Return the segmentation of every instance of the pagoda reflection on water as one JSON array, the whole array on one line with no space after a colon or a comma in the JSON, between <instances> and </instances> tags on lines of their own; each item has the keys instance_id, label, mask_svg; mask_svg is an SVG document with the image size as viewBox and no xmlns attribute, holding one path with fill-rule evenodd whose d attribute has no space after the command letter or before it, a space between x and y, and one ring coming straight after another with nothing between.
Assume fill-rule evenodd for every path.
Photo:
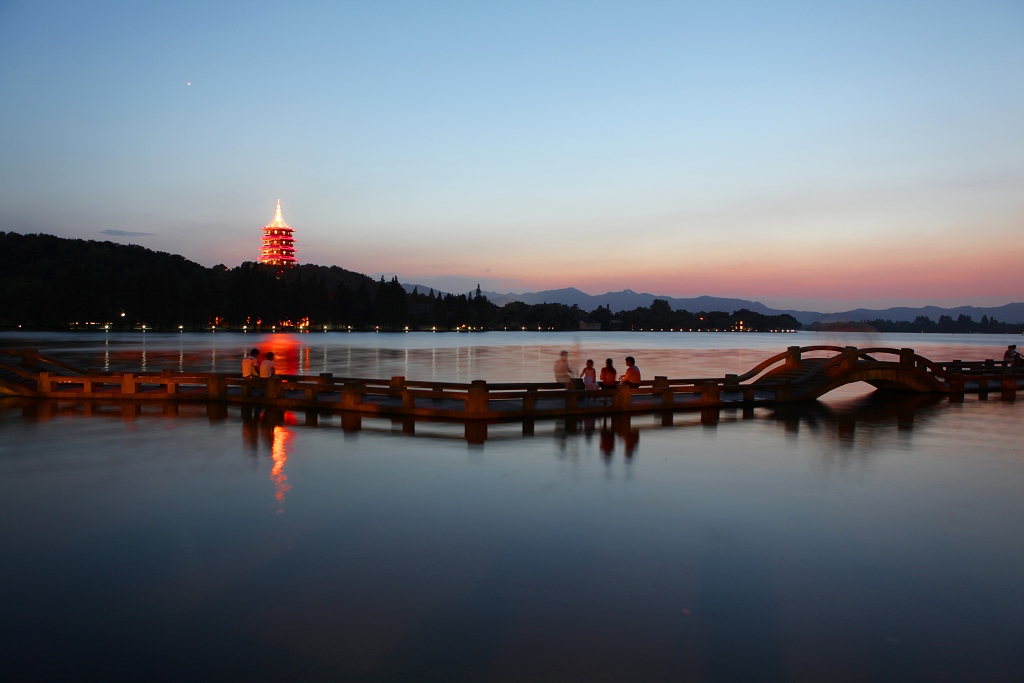
<instances>
[{"instance_id":1,"label":"pagoda reflection on water","mask_svg":"<svg viewBox=\"0 0 1024 683\"><path fill-rule=\"evenodd\" d=\"M263 227L263 234L259 262L264 265L280 267L293 267L296 263L293 229L283 219L280 201L278 199L275 216L271 223Z\"/></svg>"}]
</instances>

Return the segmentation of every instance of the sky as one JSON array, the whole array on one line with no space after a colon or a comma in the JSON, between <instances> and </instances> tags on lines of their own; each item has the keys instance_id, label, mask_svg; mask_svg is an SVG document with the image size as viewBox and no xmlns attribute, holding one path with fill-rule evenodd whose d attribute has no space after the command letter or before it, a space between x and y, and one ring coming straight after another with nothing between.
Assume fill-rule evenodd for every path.
<instances>
[{"instance_id":1,"label":"sky","mask_svg":"<svg viewBox=\"0 0 1024 683\"><path fill-rule=\"evenodd\" d=\"M208 266L257 260L262 226L272 220L277 199L295 232L299 260L451 290L535 291L573 286L593 294L629 289L679 297L707 295L750 298L775 307L828 311L896 305L995 305L1024 300L1024 4L1020 0L959 2L654 2L466 1L261 3L0 2L0 144L0 230L132 243L181 255Z\"/></svg>"}]
</instances>

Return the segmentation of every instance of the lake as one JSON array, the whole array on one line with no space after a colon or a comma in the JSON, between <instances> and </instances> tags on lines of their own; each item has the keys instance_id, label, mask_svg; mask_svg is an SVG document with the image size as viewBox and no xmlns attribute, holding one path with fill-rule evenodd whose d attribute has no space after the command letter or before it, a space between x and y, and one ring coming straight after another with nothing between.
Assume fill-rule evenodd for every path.
<instances>
[{"instance_id":1,"label":"lake","mask_svg":"<svg viewBox=\"0 0 1024 683\"><path fill-rule=\"evenodd\" d=\"M175 414L158 405L0 400L0 554L5 598L0 667L7 680L105 678L158 679L532 681L824 681L1018 681L1024 676L1024 590L1022 401L884 394L855 385L813 404L723 412L717 424L702 423L698 412L617 420L539 422L529 437L516 424L492 425L485 445L468 444L460 424L418 422L413 436L389 420L364 418L358 431L344 429L338 416L323 415L312 425L299 413L182 405ZM172 368L236 372L242 351L252 345L279 354L281 371L452 381L548 381L559 349L579 359L635 356L645 376L689 377L741 372L790 345L824 344L908 347L936 360L999 358L1012 336L635 333L330 334L6 334L0 346L30 346L80 365L125 370Z\"/></svg>"}]
</instances>

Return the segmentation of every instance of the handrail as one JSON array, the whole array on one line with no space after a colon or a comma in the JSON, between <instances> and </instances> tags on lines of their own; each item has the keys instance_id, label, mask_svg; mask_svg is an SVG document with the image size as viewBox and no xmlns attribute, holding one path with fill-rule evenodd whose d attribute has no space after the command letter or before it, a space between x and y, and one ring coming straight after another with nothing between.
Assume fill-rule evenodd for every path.
<instances>
[{"instance_id":1,"label":"handrail","mask_svg":"<svg viewBox=\"0 0 1024 683\"><path fill-rule=\"evenodd\" d=\"M0 349L0 353L7 355L21 356L23 358L30 357L37 361L43 362L79 375L87 374L83 370L58 359L44 355L33 349L23 348L13 349L6 348Z\"/></svg>"},{"instance_id":2,"label":"handrail","mask_svg":"<svg viewBox=\"0 0 1024 683\"><path fill-rule=\"evenodd\" d=\"M276 403L298 409L353 411L367 413L467 419L529 418L699 408L786 402L811 398L857 378L877 384L905 383L918 390L964 393L964 378L972 379L967 391L1016 391L1024 375L1024 368L1011 368L1001 361L938 363L905 348L875 347L863 348L818 345L790 348L759 363L747 373L723 377L670 379L660 375L643 381L636 387L586 389L575 383L569 388L558 382L434 382L395 376L388 378L335 377L332 373L281 375L270 378L244 378L235 373L153 371L135 372L94 370L75 375L32 371L38 362L55 361L54 367L71 367L27 349L21 351L23 369L2 361L0 368L36 382L35 395L50 397L115 397L122 399ZM898 370L901 374L858 374L878 370ZM825 351L835 355L806 358L802 354ZM0 349L7 356L18 355L17 351ZM444 401L417 405L417 401ZM741 383L759 377L757 382Z\"/></svg>"}]
</instances>

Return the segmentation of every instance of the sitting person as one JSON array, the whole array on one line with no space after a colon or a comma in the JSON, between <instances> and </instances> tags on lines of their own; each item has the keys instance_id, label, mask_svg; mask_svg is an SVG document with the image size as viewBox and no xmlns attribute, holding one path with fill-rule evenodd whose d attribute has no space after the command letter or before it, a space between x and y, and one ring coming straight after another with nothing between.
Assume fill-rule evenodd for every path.
<instances>
[{"instance_id":1,"label":"sitting person","mask_svg":"<svg viewBox=\"0 0 1024 683\"><path fill-rule=\"evenodd\" d=\"M572 389L573 372L569 365L567 351L561 351L559 359L555 363L553 369L555 381L561 383L568 389Z\"/></svg>"},{"instance_id":2,"label":"sitting person","mask_svg":"<svg viewBox=\"0 0 1024 683\"><path fill-rule=\"evenodd\" d=\"M625 360L627 367L626 372L621 376L622 385L633 388L639 387L641 376L639 369L635 363L635 359L631 356L627 356Z\"/></svg>"},{"instance_id":3,"label":"sitting person","mask_svg":"<svg viewBox=\"0 0 1024 683\"><path fill-rule=\"evenodd\" d=\"M588 359L586 362L586 367L582 370L580 375L583 380L584 388L587 390L595 390L598 388L597 379L597 373L592 359Z\"/></svg>"},{"instance_id":4,"label":"sitting person","mask_svg":"<svg viewBox=\"0 0 1024 683\"><path fill-rule=\"evenodd\" d=\"M600 374L600 382L603 389L613 389L616 383L617 372L614 367L612 359L608 357L605 367L602 368Z\"/></svg>"},{"instance_id":5,"label":"sitting person","mask_svg":"<svg viewBox=\"0 0 1024 683\"><path fill-rule=\"evenodd\" d=\"M1007 367L1018 367L1024 364L1024 357L1017 350L1017 344L1008 345L1006 352L1004 352L1003 360Z\"/></svg>"},{"instance_id":6,"label":"sitting person","mask_svg":"<svg viewBox=\"0 0 1024 683\"><path fill-rule=\"evenodd\" d=\"M242 358L241 375L243 379L259 377L259 353L258 349L254 348Z\"/></svg>"},{"instance_id":7,"label":"sitting person","mask_svg":"<svg viewBox=\"0 0 1024 683\"><path fill-rule=\"evenodd\" d=\"M269 378L275 375L274 352L267 352L265 359L259 366L259 376L262 378Z\"/></svg>"}]
</instances>

